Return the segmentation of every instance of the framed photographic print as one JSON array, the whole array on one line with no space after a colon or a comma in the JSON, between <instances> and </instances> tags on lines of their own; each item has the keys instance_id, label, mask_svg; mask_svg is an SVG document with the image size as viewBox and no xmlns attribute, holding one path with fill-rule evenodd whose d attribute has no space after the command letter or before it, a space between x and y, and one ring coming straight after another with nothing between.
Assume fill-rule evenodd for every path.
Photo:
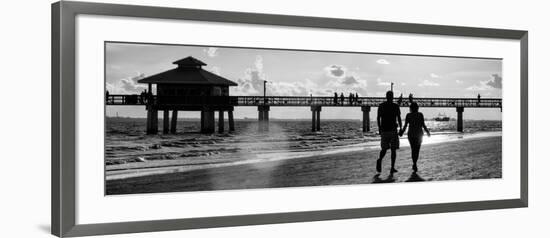
<instances>
[{"instance_id":1,"label":"framed photographic print","mask_svg":"<svg viewBox=\"0 0 550 238\"><path fill-rule=\"evenodd\" d=\"M527 192L527 31L230 12L62 1L52 5L52 234L62 237L308 221L524 207L528 205Z\"/></svg>"}]
</instances>

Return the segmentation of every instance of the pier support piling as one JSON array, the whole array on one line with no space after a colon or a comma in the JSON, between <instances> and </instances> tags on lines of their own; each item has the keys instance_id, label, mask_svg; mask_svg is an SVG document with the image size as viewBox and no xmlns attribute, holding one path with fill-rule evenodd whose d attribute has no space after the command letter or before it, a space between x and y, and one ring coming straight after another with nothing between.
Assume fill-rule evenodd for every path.
<instances>
[{"instance_id":1,"label":"pier support piling","mask_svg":"<svg viewBox=\"0 0 550 238\"><path fill-rule=\"evenodd\" d=\"M259 108L258 109L258 120L260 123L264 121L264 115L263 111Z\"/></svg>"},{"instance_id":2,"label":"pier support piling","mask_svg":"<svg viewBox=\"0 0 550 238\"><path fill-rule=\"evenodd\" d=\"M321 109L319 106L319 110L316 111L317 114L316 119L316 130L319 131L320 131L320 115Z\"/></svg>"},{"instance_id":3,"label":"pier support piling","mask_svg":"<svg viewBox=\"0 0 550 238\"><path fill-rule=\"evenodd\" d=\"M173 110L172 112L171 125L170 132L173 134L175 134L177 130L177 124L178 110Z\"/></svg>"},{"instance_id":4,"label":"pier support piling","mask_svg":"<svg viewBox=\"0 0 550 238\"><path fill-rule=\"evenodd\" d=\"M259 129L262 130L268 130L269 128L269 123L268 125L269 119L269 114L270 106L260 105L262 106L258 106L259 120Z\"/></svg>"},{"instance_id":5,"label":"pier support piling","mask_svg":"<svg viewBox=\"0 0 550 238\"><path fill-rule=\"evenodd\" d=\"M319 106L313 106L311 107L312 115L312 131L320 131L320 117L321 107Z\"/></svg>"},{"instance_id":6,"label":"pier support piling","mask_svg":"<svg viewBox=\"0 0 550 238\"><path fill-rule=\"evenodd\" d=\"M457 114L457 131L459 132L463 132L463 117L464 107L458 107L456 108Z\"/></svg>"},{"instance_id":7,"label":"pier support piling","mask_svg":"<svg viewBox=\"0 0 550 238\"><path fill-rule=\"evenodd\" d=\"M362 116L362 120L363 132L369 132L370 130L370 113L371 107L369 106L362 106L361 109L363 114Z\"/></svg>"},{"instance_id":8,"label":"pier support piling","mask_svg":"<svg viewBox=\"0 0 550 238\"><path fill-rule=\"evenodd\" d=\"M316 112L312 107L312 127L311 131L313 132L316 131Z\"/></svg>"},{"instance_id":9,"label":"pier support piling","mask_svg":"<svg viewBox=\"0 0 550 238\"><path fill-rule=\"evenodd\" d=\"M229 110L228 113L229 129L229 131L235 131L234 122L233 114L233 110Z\"/></svg>"}]
</instances>

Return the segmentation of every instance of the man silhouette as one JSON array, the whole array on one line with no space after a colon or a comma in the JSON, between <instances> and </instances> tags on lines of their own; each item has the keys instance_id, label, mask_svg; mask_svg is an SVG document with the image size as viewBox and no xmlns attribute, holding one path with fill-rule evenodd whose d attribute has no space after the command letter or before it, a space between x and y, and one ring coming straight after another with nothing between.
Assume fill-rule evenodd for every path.
<instances>
[{"instance_id":1,"label":"man silhouette","mask_svg":"<svg viewBox=\"0 0 550 238\"><path fill-rule=\"evenodd\" d=\"M400 115L400 109L398 105L393 102L393 92L389 90L386 94L386 102L381 103L378 107L377 116L377 121L379 133L381 137L381 149L379 159L377 160L376 169L379 174L381 171L381 163L388 149L392 150L391 151L391 168L390 173L392 174L396 172L395 165L396 155L396 151L399 147L399 140L397 126L399 126L399 132L402 128L402 123Z\"/></svg>"}]
</instances>

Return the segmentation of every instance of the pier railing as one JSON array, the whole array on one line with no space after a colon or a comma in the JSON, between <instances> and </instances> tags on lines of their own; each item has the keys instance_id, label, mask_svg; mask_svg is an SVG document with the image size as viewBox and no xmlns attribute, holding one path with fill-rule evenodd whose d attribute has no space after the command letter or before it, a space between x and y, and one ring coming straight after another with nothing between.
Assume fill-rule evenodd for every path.
<instances>
[{"instance_id":1,"label":"pier railing","mask_svg":"<svg viewBox=\"0 0 550 238\"><path fill-rule=\"evenodd\" d=\"M167 96L145 95L106 95L106 105L146 105L150 104L193 106L209 105L224 106L304 106L357 107L366 106L375 107L386 100L384 97L357 97L359 98L339 97L287 96L269 96L265 97L261 96ZM502 99L494 98L413 98L414 102L418 103L420 107L451 107L474 108L502 108ZM401 99L397 98L393 101L403 107L409 106L409 99L405 98Z\"/></svg>"}]
</instances>

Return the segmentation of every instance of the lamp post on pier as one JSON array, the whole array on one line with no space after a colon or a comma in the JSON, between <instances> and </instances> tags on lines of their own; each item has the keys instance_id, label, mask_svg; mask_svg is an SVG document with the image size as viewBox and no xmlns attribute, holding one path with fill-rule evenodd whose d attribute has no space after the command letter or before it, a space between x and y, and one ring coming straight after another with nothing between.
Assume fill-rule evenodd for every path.
<instances>
[{"instance_id":1,"label":"lamp post on pier","mask_svg":"<svg viewBox=\"0 0 550 238\"><path fill-rule=\"evenodd\" d=\"M264 103L265 101L266 87L265 85L267 84L267 80L264 80Z\"/></svg>"}]
</instances>

